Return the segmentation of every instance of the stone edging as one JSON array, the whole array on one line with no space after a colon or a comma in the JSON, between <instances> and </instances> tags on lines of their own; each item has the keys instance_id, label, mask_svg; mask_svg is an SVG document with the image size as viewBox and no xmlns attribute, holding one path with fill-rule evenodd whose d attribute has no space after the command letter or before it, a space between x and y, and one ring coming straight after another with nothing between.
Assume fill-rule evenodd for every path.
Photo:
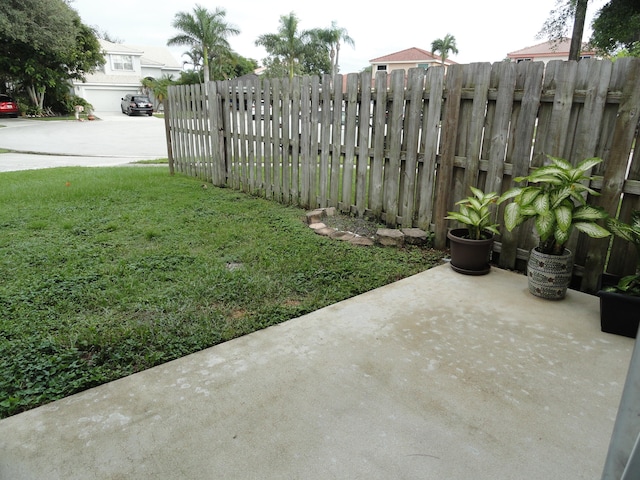
<instances>
[{"instance_id":1,"label":"stone edging","mask_svg":"<svg viewBox=\"0 0 640 480\"><path fill-rule=\"evenodd\" d=\"M323 221L326 217L335 216L337 212L333 206L326 208L321 208L311 211L306 214L306 222L315 233L335 239L349 242L354 245L365 246L379 245L400 247L406 244L411 245L426 245L428 242L428 236L425 231L417 228L409 228L397 229L383 228L377 229L376 233L372 238L360 235L350 232L328 227Z\"/></svg>"}]
</instances>

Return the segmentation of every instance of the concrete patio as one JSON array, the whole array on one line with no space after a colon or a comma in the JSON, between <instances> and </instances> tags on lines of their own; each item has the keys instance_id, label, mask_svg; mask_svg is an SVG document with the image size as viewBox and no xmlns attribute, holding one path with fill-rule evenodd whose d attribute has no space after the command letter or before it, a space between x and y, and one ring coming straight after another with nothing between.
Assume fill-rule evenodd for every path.
<instances>
[{"instance_id":1,"label":"concrete patio","mask_svg":"<svg viewBox=\"0 0 640 480\"><path fill-rule=\"evenodd\" d=\"M494 268L488 276L476 277L460 276L444 265L304 316L10 418L0 421L0 478L5 479L387 479L600 479L633 347L634 340L600 332L598 298L571 290L562 302L545 301L528 294L525 276Z\"/></svg>"}]
</instances>

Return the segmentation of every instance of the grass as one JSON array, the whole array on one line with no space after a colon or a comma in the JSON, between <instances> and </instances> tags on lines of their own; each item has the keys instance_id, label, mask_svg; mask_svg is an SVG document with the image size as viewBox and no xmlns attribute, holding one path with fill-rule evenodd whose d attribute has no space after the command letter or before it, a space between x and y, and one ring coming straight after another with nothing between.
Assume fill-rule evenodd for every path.
<instances>
[{"instance_id":1,"label":"grass","mask_svg":"<svg viewBox=\"0 0 640 480\"><path fill-rule=\"evenodd\" d=\"M441 252L419 247L394 248L358 247L317 235L303 224L304 211L224 189L203 186L200 180L184 176L169 176L165 168L121 167L113 168L67 168L0 173L0 341L0 419L312 311L438 265Z\"/></svg>"}]
</instances>

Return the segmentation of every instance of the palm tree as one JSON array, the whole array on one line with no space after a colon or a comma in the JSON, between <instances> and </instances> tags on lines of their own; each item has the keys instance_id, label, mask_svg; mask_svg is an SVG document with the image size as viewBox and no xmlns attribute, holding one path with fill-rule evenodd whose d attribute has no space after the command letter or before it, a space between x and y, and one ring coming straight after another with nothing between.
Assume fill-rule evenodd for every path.
<instances>
[{"instance_id":1,"label":"palm tree","mask_svg":"<svg viewBox=\"0 0 640 480\"><path fill-rule=\"evenodd\" d=\"M330 52L331 70L332 76L339 73L339 54L342 41L343 42L351 47L355 46L354 40L349 36L347 30L344 28L338 27L336 22L332 21L330 29L319 29L315 31L318 38L329 46Z\"/></svg>"},{"instance_id":2,"label":"palm tree","mask_svg":"<svg viewBox=\"0 0 640 480\"><path fill-rule=\"evenodd\" d=\"M217 59L225 56L231 49L227 39L230 35L236 35L240 33L239 29L225 22L226 11L218 7L212 12L197 4L192 13L180 12L175 15L172 26L182 32L168 40L167 45L188 45L195 51L199 51L202 55L204 75L204 80L207 85L210 80L210 59Z\"/></svg>"},{"instance_id":3,"label":"palm tree","mask_svg":"<svg viewBox=\"0 0 640 480\"><path fill-rule=\"evenodd\" d=\"M202 53L198 47L194 47L187 51L182 55L188 57L188 61L183 62L183 64L189 64L193 65L193 70L196 70L197 68L202 66Z\"/></svg>"},{"instance_id":4,"label":"palm tree","mask_svg":"<svg viewBox=\"0 0 640 480\"><path fill-rule=\"evenodd\" d=\"M297 65L305 54L307 41L309 37L309 31L298 32L298 17L292 12L287 16L280 16L280 25L276 34L264 34L259 36L255 42L256 46L263 46L270 55L281 59L286 66L290 78L293 78Z\"/></svg>"},{"instance_id":5,"label":"palm tree","mask_svg":"<svg viewBox=\"0 0 640 480\"><path fill-rule=\"evenodd\" d=\"M141 83L143 87L143 91L147 94L152 94L156 104L154 108L157 112L159 106L163 104L167 96L168 86L177 83L172 79L171 75L163 75L159 80L152 77L147 77L141 80Z\"/></svg>"},{"instance_id":6,"label":"palm tree","mask_svg":"<svg viewBox=\"0 0 640 480\"><path fill-rule=\"evenodd\" d=\"M454 36L450 34L446 34L444 39L437 39L433 41L431 47L432 53L436 52L440 52L442 66L444 66L446 58L448 57L448 52L450 51L455 54L458 54L459 52L456 45L456 40Z\"/></svg>"}]
</instances>

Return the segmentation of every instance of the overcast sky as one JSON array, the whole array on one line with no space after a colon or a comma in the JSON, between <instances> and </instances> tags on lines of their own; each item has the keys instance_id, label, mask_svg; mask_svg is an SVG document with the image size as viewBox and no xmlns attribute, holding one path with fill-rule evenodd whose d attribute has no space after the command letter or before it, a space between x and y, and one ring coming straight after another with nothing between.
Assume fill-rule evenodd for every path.
<instances>
[{"instance_id":1,"label":"overcast sky","mask_svg":"<svg viewBox=\"0 0 640 480\"><path fill-rule=\"evenodd\" d=\"M450 33L456 38L459 54L449 57L459 63L502 61L508 53L545 41L536 37L549 13L556 6L556 0L538 0L530 2L507 0L449 0L445 2L393 2L379 3L342 0L305 1L277 0L201 0L197 2L185 0L162 1L154 0L72 0L71 6L77 10L85 24L96 27L128 44L166 46L167 40L178 32L170 25L177 12L192 12L195 5L199 4L211 10L220 7L226 10L226 20L238 28L242 33L229 39L232 49L241 55L261 62L266 55L264 49L255 46L255 40L261 34L277 32L280 16L295 12L300 22L299 29L329 28L333 21L346 30L355 43L355 48L344 45L340 52L341 73L357 72L369 65L369 60L405 49L415 47L430 51L432 41ZM607 0L590 0L587 20L589 25L594 13L605 4ZM186 47L171 47L171 51L179 62ZM585 41L591 32L589 28L585 35Z\"/></svg>"}]
</instances>

